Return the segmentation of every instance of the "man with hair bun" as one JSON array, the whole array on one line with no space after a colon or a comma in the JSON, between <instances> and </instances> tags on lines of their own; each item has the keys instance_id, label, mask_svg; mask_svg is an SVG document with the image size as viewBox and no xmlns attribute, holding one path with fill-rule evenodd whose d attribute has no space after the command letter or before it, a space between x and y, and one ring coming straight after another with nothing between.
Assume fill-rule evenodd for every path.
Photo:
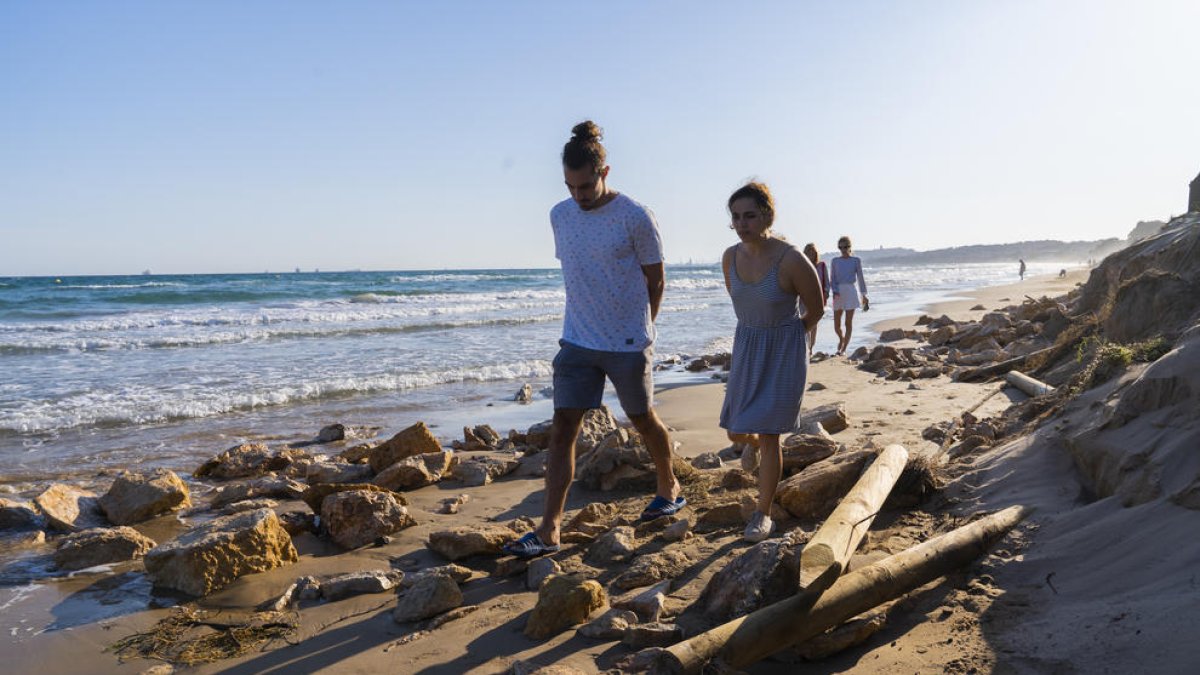
<instances>
[{"instance_id":1,"label":"man with hair bun","mask_svg":"<svg viewBox=\"0 0 1200 675\"><path fill-rule=\"evenodd\" d=\"M601 129L591 120L576 125L562 152L563 175L570 197L554 206L550 214L556 256L561 262L566 298L561 347L553 362L554 412L545 478L545 505L541 526L504 547L505 552L526 558L559 551L562 518L575 464L575 444L586 411L600 406L606 378L612 382L624 412L641 435L656 467L656 495L640 516L645 521L676 513L687 504L672 470L669 433L652 409L652 368L654 325L666 283L661 240L653 214L644 206L607 186L609 172Z\"/></svg>"}]
</instances>

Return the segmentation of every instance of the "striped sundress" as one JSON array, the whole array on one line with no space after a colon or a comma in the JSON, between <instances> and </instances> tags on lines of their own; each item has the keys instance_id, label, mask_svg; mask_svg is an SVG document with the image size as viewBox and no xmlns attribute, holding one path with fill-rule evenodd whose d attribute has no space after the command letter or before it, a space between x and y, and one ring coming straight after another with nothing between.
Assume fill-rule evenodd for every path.
<instances>
[{"instance_id":1,"label":"striped sundress","mask_svg":"<svg viewBox=\"0 0 1200 675\"><path fill-rule=\"evenodd\" d=\"M795 427L805 387L807 366L806 331L801 317L802 305L797 297L780 288L778 270L782 255L761 280L753 284L744 283L736 271L736 254L730 266L730 292L737 320L728 382L719 425L734 433L756 433L779 434L791 432Z\"/></svg>"}]
</instances>

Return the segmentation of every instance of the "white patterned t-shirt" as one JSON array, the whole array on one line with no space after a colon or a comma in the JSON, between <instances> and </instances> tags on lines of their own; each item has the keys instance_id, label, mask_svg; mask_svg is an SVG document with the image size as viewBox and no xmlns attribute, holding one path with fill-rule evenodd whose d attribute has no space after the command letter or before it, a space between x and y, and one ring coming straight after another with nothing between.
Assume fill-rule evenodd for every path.
<instances>
[{"instance_id":1,"label":"white patterned t-shirt","mask_svg":"<svg viewBox=\"0 0 1200 675\"><path fill-rule=\"evenodd\" d=\"M584 348L605 351L641 351L653 343L654 337L646 279L641 266L663 262L661 239L653 215L647 208L620 193L608 203L594 210L585 211L571 198L554 206L550 214L555 243L555 255L560 260L566 293L566 305L562 337L566 341Z\"/></svg>"}]
</instances>

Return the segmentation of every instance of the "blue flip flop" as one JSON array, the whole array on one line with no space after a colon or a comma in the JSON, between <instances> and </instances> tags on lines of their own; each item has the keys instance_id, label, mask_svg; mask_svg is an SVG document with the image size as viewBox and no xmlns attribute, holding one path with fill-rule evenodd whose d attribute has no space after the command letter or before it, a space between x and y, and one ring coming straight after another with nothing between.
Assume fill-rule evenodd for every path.
<instances>
[{"instance_id":1,"label":"blue flip flop","mask_svg":"<svg viewBox=\"0 0 1200 675\"><path fill-rule=\"evenodd\" d=\"M661 496L656 495L640 516L641 521L650 521L661 517L675 514L683 508L688 503L682 495L673 502Z\"/></svg>"},{"instance_id":2,"label":"blue flip flop","mask_svg":"<svg viewBox=\"0 0 1200 675\"><path fill-rule=\"evenodd\" d=\"M519 558L531 558L557 552L561 549L560 545L546 545L535 533L529 532L518 539L502 546L502 551Z\"/></svg>"}]
</instances>

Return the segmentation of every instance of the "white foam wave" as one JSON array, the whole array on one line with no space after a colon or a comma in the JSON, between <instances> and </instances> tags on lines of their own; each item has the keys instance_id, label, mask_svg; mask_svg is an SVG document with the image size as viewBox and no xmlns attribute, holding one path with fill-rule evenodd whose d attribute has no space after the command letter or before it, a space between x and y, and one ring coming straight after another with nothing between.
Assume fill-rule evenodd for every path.
<instances>
[{"instance_id":1,"label":"white foam wave","mask_svg":"<svg viewBox=\"0 0 1200 675\"><path fill-rule=\"evenodd\" d=\"M189 284L178 282L147 282L134 284L124 283L100 284L81 284L55 285L55 288L62 289L93 290L127 289L134 288L169 287L185 287Z\"/></svg>"}]
</instances>

